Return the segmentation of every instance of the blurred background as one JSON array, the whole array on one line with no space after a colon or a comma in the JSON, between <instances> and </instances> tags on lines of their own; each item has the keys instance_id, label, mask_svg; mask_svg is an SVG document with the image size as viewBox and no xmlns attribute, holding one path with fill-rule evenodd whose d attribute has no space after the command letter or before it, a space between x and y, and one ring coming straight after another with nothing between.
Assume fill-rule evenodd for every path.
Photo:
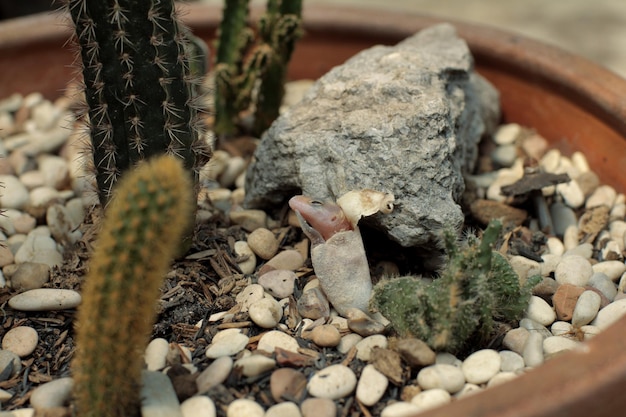
<instances>
[{"instance_id":1,"label":"blurred background","mask_svg":"<svg viewBox=\"0 0 626 417\"><path fill-rule=\"evenodd\" d=\"M512 31L559 47L597 62L626 78L626 0L304 0L304 6L315 4L326 4L359 8L373 8L426 14L488 25ZM0 20L37 11L57 8L52 6L53 0L0 0ZM216 4L222 4L224 0L195 0ZM265 4L264 0L252 0L252 4Z\"/></svg>"}]
</instances>

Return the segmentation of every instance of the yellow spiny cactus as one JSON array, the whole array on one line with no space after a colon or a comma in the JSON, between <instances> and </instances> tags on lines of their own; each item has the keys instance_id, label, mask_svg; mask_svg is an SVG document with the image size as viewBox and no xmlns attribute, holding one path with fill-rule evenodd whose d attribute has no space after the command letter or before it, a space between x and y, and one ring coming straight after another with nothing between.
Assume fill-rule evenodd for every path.
<instances>
[{"instance_id":1,"label":"yellow spiny cactus","mask_svg":"<svg viewBox=\"0 0 626 417\"><path fill-rule=\"evenodd\" d=\"M78 416L107 417L137 416L139 412L139 393L143 363L143 352L148 340L155 317L155 303L159 296L161 285L193 214L192 180L180 161L172 156L161 156L140 165L126 174L118 184L112 200L107 208L97 244L83 288L83 301L78 313L76 344L77 350L72 364L75 381L75 397Z\"/></svg>"}]
</instances>

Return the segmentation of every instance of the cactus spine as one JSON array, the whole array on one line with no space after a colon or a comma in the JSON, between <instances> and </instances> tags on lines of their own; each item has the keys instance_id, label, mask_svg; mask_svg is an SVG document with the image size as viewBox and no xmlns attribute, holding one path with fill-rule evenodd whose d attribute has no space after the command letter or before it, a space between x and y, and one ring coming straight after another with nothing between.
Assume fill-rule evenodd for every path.
<instances>
[{"instance_id":1,"label":"cactus spine","mask_svg":"<svg viewBox=\"0 0 626 417\"><path fill-rule=\"evenodd\" d=\"M198 116L198 76L192 72L195 60L203 57L191 56L191 51L198 50L190 45L186 31L178 21L173 0L68 0L68 6L74 25L82 63L82 70L89 120L96 178L101 204L108 201L112 187L121 174L141 160L157 154L169 153L183 159L186 169L195 170L205 162L210 153L201 140L202 134Z\"/></svg>"},{"instance_id":2,"label":"cactus spine","mask_svg":"<svg viewBox=\"0 0 626 417\"><path fill-rule=\"evenodd\" d=\"M140 381L143 364L143 352L147 343L155 316L155 303L159 296L161 284L192 215L194 202L190 176L178 159L165 155L141 164L122 178L106 211L97 246L90 263L90 269L83 286L83 301L77 316L77 350L72 364L75 381L75 397L78 416L119 417L138 415Z\"/></svg>"},{"instance_id":3,"label":"cactus spine","mask_svg":"<svg viewBox=\"0 0 626 417\"><path fill-rule=\"evenodd\" d=\"M215 133L221 136L235 134L239 115L243 111L254 108L255 122L252 133L259 135L268 128L278 115L279 109L284 93L284 84L286 80L287 66L296 43L302 34L301 23L302 0L269 0L265 14L260 19L257 39L254 33L246 24L248 13L248 0L235 0L226 2L222 23L220 27L215 72Z\"/></svg>"},{"instance_id":4,"label":"cactus spine","mask_svg":"<svg viewBox=\"0 0 626 417\"><path fill-rule=\"evenodd\" d=\"M487 226L481 241L471 237L463 246L458 243L456 234L451 229L444 232L444 244L449 259L439 278L427 284L418 277L403 277L384 280L375 286L371 302L372 309L379 311L390 320L392 325L401 336L413 336L422 339L434 349L455 352L463 348L472 336L484 339L490 335L494 327L494 320L509 322L520 319L528 303L531 288L539 281L534 278L522 283L503 255L493 250L494 245L499 236L502 226L500 221L494 220Z\"/></svg>"}]
</instances>

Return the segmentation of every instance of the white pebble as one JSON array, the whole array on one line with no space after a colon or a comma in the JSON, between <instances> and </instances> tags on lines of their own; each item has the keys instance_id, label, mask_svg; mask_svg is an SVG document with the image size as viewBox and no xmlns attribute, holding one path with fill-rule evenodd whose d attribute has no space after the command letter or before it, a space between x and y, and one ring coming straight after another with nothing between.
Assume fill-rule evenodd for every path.
<instances>
[{"instance_id":1,"label":"white pebble","mask_svg":"<svg viewBox=\"0 0 626 417\"><path fill-rule=\"evenodd\" d=\"M462 389L456 393L454 395L455 398L459 399L479 392L483 389L482 388L476 384L466 383Z\"/></svg>"},{"instance_id":2,"label":"white pebble","mask_svg":"<svg viewBox=\"0 0 626 417\"><path fill-rule=\"evenodd\" d=\"M481 384L488 381L500 371L502 361L498 351L491 349L483 349L473 353L465 359L461 367L466 382L477 384Z\"/></svg>"},{"instance_id":3,"label":"white pebble","mask_svg":"<svg viewBox=\"0 0 626 417\"><path fill-rule=\"evenodd\" d=\"M293 352L297 352L299 347L297 340L291 336L283 332L277 330L273 330L264 334L259 340L257 348L258 350L262 350L269 353L273 353L276 347L279 347L285 350Z\"/></svg>"},{"instance_id":4,"label":"white pebble","mask_svg":"<svg viewBox=\"0 0 626 417\"><path fill-rule=\"evenodd\" d=\"M566 283L578 286L585 286L594 272L590 263L589 260L577 255L573 255L562 258L555 270L555 279L561 285Z\"/></svg>"},{"instance_id":5,"label":"white pebble","mask_svg":"<svg viewBox=\"0 0 626 417\"><path fill-rule=\"evenodd\" d=\"M613 302L608 305L604 308L599 311L596 317L591 324L603 330L625 315L626 315L626 297Z\"/></svg>"},{"instance_id":6,"label":"white pebble","mask_svg":"<svg viewBox=\"0 0 626 417\"><path fill-rule=\"evenodd\" d=\"M585 197L583 192L579 184L575 181L569 181L569 182L556 185L556 192L562 197L565 204L571 208L576 209L582 206L585 202Z\"/></svg>"},{"instance_id":7,"label":"white pebble","mask_svg":"<svg viewBox=\"0 0 626 417\"><path fill-rule=\"evenodd\" d=\"M357 383L357 378L353 371L345 365L337 364L325 368L317 372L308 382L307 387L310 395L321 398L328 398L334 400L345 397L353 392Z\"/></svg>"},{"instance_id":8,"label":"white pebble","mask_svg":"<svg viewBox=\"0 0 626 417\"><path fill-rule=\"evenodd\" d=\"M429 409L446 404L451 402L451 396L449 392L443 389L438 388L434 388L423 391L416 395L411 399L411 403L419 407L420 411L428 410Z\"/></svg>"},{"instance_id":9,"label":"white pebble","mask_svg":"<svg viewBox=\"0 0 626 417\"><path fill-rule=\"evenodd\" d=\"M587 284L598 290L612 302L617 294L617 286L606 274L602 273L594 273Z\"/></svg>"},{"instance_id":10,"label":"white pebble","mask_svg":"<svg viewBox=\"0 0 626 417\"><path fill-rule=\"evenodd\" d=\"M257 284L252 284L247 286L236 296L235 300L241 307L241 312L247 312L251 304L255 302L264 298L264 289L261 285Z\"/></svg>"},{"instance_id":11,"label":"white pebble","mask_svg":"<svg viewBox=\"0 0 626 417\"><path fill-rule=\"evenodd\" d=\"M18 178L12 175L0 175L0 182L3 186L2 193L0 193L0 207L5 208L23 209L29 201L29 191Z\"/></svg>"},{"instance_id":12,"label":"white pebble","mask_svg":"<svg viewBox=\"0 0 626 417\"><path fill-rule=\"evenodd\" d=\"M589 324L596 316L600 308L601 302L601 296L594 291L588 290L580 295L576 303L571 320L573 327L580 327Z\"/></svg>"},{"instance_id":13,"label":"white pebble","mask_svg":"<svg viewBox=\"0 0 626 417\"><path fill-rule=\"evenodd\" d=\"M258 228L250 233L247 239L247 242L252 251L262 259L267 260L271 259L277 252L279 248L279 243L273 232L272 232L266 228Z\"/></svg>"},{"instance_id":14,"label":"white pebble","mask_svg":"<svg viewBox=\"0 0 626 417\"><path fill-rule=\"evenodd\" d=\"M181 403L181 411L183 417L216 417L217 414L215 405L211 398L203 395L198 395L190 397Z\"/></svg>"},{"instance_id":15,"label":"white pebble","mask_svg":"<svg viewBox=\"0 0 626 417\"><path fill-rule=\"evenodd\" d=\"M389 382L386 376L379 372L373 365L368 364L362 370L356 390L356 398L362 403L367 406L371 406L377 403L381 399L384 394Z\"/></svg>"},{"instance_id":16,"label":"white pebble","mask_svg":"<svg viewBox=\"0 0 626 417\"><path fill-rule=\"evenodd\" d=\"M63 262L63 255L57 250L57 243L48 235L44 235L36 228L28 234L26 239L15 254L15 263L31 262L44 263L51 267L57 266L61 266Z\"/></svg>"},{"instance_id":17,"label":"white pebble","mask_svg":"<svg viewBox=\"0 0 626 417\"><path fill-rule=\"evenodd\" d=\"M574 225L567 227L563 236L563 240L564 250L568 250L575 247L579 245L578 236L578 227Z\"/></svg>"},{"instance_id":18,"label":"white pebble","mask_svg":"<svg viewBox=\"0 0 626 417\"><path fill-rule=\"evenodd\" d=\"M558 264L561 260L561 255L555 255L550 253L546 253L541 256L543 262L540 263L541 273L541 277L547 277L551 276L554 272Z\"/></svg>"},{"instance_id":19,"label":"white pebble","mask_svg":"<svg viewBox=\"0 0 626 417\"><path fill-rule=\"evenodd\" d=\"M546 357L550 357L558 353L565 351L574 349L578 344L579 342L569 338L562 336L552 336L543 340L543 352Z\"/></svg>"},{"instance_id":20,"label":"white pebble","mask_svg":"<svg viewBox=\"0 0 626 417\"><path fill-rule=\"evenodd\" d=\"M582 152L578 151L576 151L571 155L571 159L572 163L577 169L580 173L582 173L590 171L590 169L589 165L585 156Z\"/></svg>"},{"instance_id":21,"label":"white pebble","mask_svg":"<svg viewBox=\"0 0 626 417\"><path fill-rule=\"evenodd\" d=\"M588 197L585 206L587 209L603 205L608 207L612 207L614 202L617 195L615 189L610 186L606 185L601 185Z\"/></svg>"},{"instance_id":22,"label":"white pebble","mask_svg":"<svg viewBox=\"0 0 626 417\"><path fill-rule=\"evenodd\" d=\"M488 381L487 386L487 387L491 387L502 383L510 381L514 379L519 375L513 372L499 372L492 378Z\"/></svg>"},{"instance_id":23,"label":"white pebble","mask_svg":"<svg viewBox=\"0 0 626 417\"><path fill-rule=\"evenodd\" d=\"M618 280L625 271L626 273L626 264L622 261L614 260L606 261L600 262L592 266L593 273L602 273L606 275L610 279L614 282Z\"/></svg>"},{"instance_id":24,"label":"white pebble","mask_svg":"<svg viewBox=\"0 0 626 417\"><path fill-rule=\"evenodd\" d=\"M265 413L263 407L256 402L249 399L242 398L235 400L229 404L226 414L227 417L263 417Z\"/></svg>"},{"instance_id":25,"label":"white pebble","mask_svg":"<svg viewBox=\"0 0 626 417\"><path fill-rule=\"evenodd\" d=\"M539 164L546 172L553 173L556 171L560 163L561 155L560 151L557 149L551 149L545 153L539 162Z\"/></svg>"},{"instance_id":26,"label":"white pebble","mask_svg":"<svg viewBox=\"0 0 626 417\"><path fill-rule=\"evenodd\" d=\"M435 363L438 364L445 364L454 366L460 368L462 364L462 361L460 360L454 355L450 353L446 352L440 352L436 354Z\"/></svg>"},{"instance_id":27,"label":"white pebble","mask_svg":"<svg viewBox=\"0 0 626 417\"><path fill-rule=\"evenodd\" d=\"M561 240L555 237L549 237L546 244L550 253L550 254L559 255L559 256L563 254L565 250L563 244Z\"/></svg>"},{"instance_id":28,"label":"white pebble","mask_svg":"<svg viewBox=\"0 0 626 417\"><path fill-rule=\"evenodd\" d=\"M556 318L556 314L553 308L543 299L539 297L535 296L531 296L529 302L526 312L526 317L539 323L544 326L548 326L554 322Z\"/></svg>"},{"instance_id":29,"label":"white pebble","mask_svg":"<svg viewBox=\"0 0 626 417\"><path fill-rule=\"evenodd\" d=\"M364 338L356 333L349 333L341 338L339 345L338 344L337 349L340 353L345 354L354 346Z\"/></svg>"},{"instance_id":30,"label":"white pebble","mask_svg":"<svg viewBox=\"0 0 626 417\"><path fill-rule=\"evenodd\" d=\"M381 413L381 417L414 417L418 413L422 411L422 409L416 405L408 402L403 401L399 401L386 406Z\"/></svg>"},{"instance_id":31,"label":"white pebble","mask_svg":"<svg viewBox=\"0 0 626 417\"><path fill-rule=\"evenodd\" d=\"M199 394L205 393L206 392L213 387L222 383L227 379L233 367L233 359L229 356L223 356L214 360L205 370L200 373L196 379L196 383Z\"/></svg>"},{"instance_id":32,"label":"white pebble","mask_svg":"<svg viewBox=\"0 0 626 417\"><path fill-rule=\"evenodd\" d=\"M264 417L301 417L302 415L299 408L295 403L287 401L271 406L265 413Z\"/></svg>"},{"instance_id":33,"label":"white pebble","mask_svg":"<svg viewBox=\"0 0 626 417\"><path fill-rule=\"evenodd\" d=\"M452 394L462 389L466 381L462 370L458 367L446 364L436 364L421 369L417 376L417 382L421 388L426 389L441 388Z\"/></svg>"},{"instance_id":34,"label":"white pebble","mask_svg":"<svg viewBox=\"0 0 626 417\"><path fill-rule=\"evenodd\" d=\"M250 305L248 311L251 319L254 323L263 328L275 328L280 321L281 320L283 311L279 303L274 298L263 298L257 301L256 301Z\"/></svg>"},{"instance_id":35,"label":"white pebble","mask_svg":"<svg viewBox=\"0 0 626 417\"><path fill-rule=\"evenodd\" d=\"M527 367L536 367L544 362L543 347L543 336L538 332L530 332L523 350L522 356Z\"/></svg>"},{"instance_id":36,"label":"white pebble","mask_svg":"<svg viewBox=\"0 0 626 417\"><path fill-rule=\"evenodd\" d=\"M386 337L382 335L373 335L365 338L357 343L356 346L357 352L356 357L364 362L368 362L370 359L372 349L375 347L387 348L388 344L388 341Z\"/></svg>"},{"instance_id":37,"label":"white pebble","mask_svg":"<svg viewBox=\"0 0 626 417\"><path fill-rule=\"evenodd\" d=\"M593 245L589 243L582 243L577 246L566 251L562 256L564 257L573 255L577 255L582 257L586 259L590 259L593 253Z\"/></svg>"},{"instance_id":38,"label":"white pebble","mask_svg":"<svg viewBox=\"0 0 626 417\"><path fill-rule=\"evenodd\" d=\"M494 134L493 139L495 143L499 145L503 145L514 144L520 136L522 132L522 129L520 125L516 123L507 123L499 126Z\"/></svg>"},{"instance_id":39,"label":"white pebble","mask_svg":"<svg viewBox=\"0 0 626 417\"><path fill-rule=\"evenodd\" d=\"M229 356L237 354L245 348L249 341L249 337L241 333L241 329L226 329L217 333L213 338L211 343L207 348L205 354L208 358L212 358L214 359L223 356Z\"/></svg>"},{"instance_id":40,"label":"white pebble","mask_svg":"<svg viewBox=\"0 0 626 417\"><path fill-rule=\"evenodd\" d=\"M249 246L247 242L243 241L238 241L234 243L234 250L237 256L244 258L242 260L237 262L237 264L241 270L243 274L252 274L256 267L256 256Z\"/></svg>"},{"instance_id":41,"label":"white pebble","mask_svg":"<svg viewBox=\"0 0 626 417\"><path fill-rule=\"evenodd\" d=\"M294 284L297 278L296 274L292 271L288 270L272 270L262 275L258 280L258 284L262 286L269 293L278 299L282 299L288 297L293 294L294 288Z\"/></svg>"},{"instance_id":42,"label":"white pebble","mask_svg":"<svg viewBox=\"0 0 626 417\"><path fill-rule=\"evenodd\" d=\"M505 372L515 372L519 371L523 369L525 365L523 357L517 353L510 350L503 350L498 352L501 359L500 371Z\"/></svg>"},{"instance_id":43,"label":"white pebble","mask_svg":"<svg viewBox=\"0 0 626 417\"><path fill-rule=\"evenodd\" d=\"M144 356L144 360L146 364L146 368L151 371L157 371L165 368L167 355L169 351L169 344L167 340L163 338L155 338L148 344L145 350Z\"/></svg>"},{"instance_id":44,"label":"white pebble","mask_svg":"<svg viewBox=\"0 0 626 417\"><path fill-rule=\"evenodd\" d=\"M246 163L243 157L239 156L231 156L226 163L225 169L219 177L219 181L220 185L224 188L230 188L234 183L236 178L244 171L246 167Z\"/></svg>"},{"instance_id":45,"label":"white pebble","mask_svg":"<svg viewBox=\"0 0 626 417\"><path fill-rule=\"evenodd\" d=\"M26 291L16 295L11 298L8 303L10 307L17 310L24 311L50 311L76 308L81 302L81 294L73 290L46 288L41 288Z\"/></svg>"},{"instance_id":46,"label":"white pebble","mask_svg":"<svg viewBox=\"0 0 626 417\"><path fill-rule=\"evenodd\" d=\"M30 405L37 409L42 409L65 406L70 398L71 393L74 383L73 379L69 377L63 377L43 384L34 389L30 398Z\"/></svg>"},{"instance_id":47,"label":"white pebble","mask_svg":"<svg viewBox=\"0 0 626 417\"><path fill-rule=\"evenodd\" d=\"M276 361L273 359L260 354L254 354L243 357L234 362L234 368L240 368L243 375L247 377L252 377L260 375L272 369L276 366Z\"/></svg>"},{"instance_id":48,"label":"white pebble","mask_svg":"<svg viewBox=\"0 0 626 417\"><path fill-rule=\"evenodd\" d=\"M550 329L553 336L559 336L568 335L572 333L572 331L573 327L571 323L564 321L557 321L552 324L552 325Z\"/></svg>"}]
</instances>

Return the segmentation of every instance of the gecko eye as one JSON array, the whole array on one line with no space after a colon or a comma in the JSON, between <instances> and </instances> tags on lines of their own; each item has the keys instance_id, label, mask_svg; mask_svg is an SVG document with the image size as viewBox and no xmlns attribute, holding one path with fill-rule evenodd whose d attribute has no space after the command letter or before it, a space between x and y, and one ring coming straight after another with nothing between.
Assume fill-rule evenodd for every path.
<instances>
[{"instance_id":1,"label":"gecko eye","mask_svg":"<svg viewBox=\"0 0 626 417\"><path fill-rule=\"evenodd\" d=\"M317 200L312 200L310 203L311 205L316 206L321 206L324 204L321 201Z\"/></svg>"}]
</instances>

